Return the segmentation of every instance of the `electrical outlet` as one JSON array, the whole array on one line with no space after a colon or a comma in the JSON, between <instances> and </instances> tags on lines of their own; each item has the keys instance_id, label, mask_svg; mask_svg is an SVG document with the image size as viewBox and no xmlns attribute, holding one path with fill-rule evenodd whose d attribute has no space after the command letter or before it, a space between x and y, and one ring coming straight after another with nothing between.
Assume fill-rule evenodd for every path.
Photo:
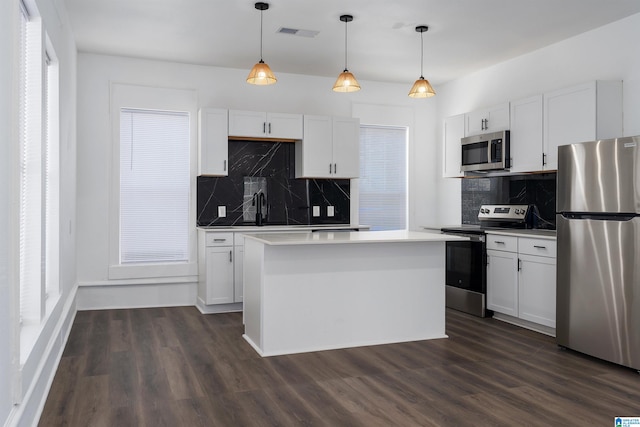
<instances>
[{"instance_id":1,"label":"electrical outlet","mask_svg":"<svg viewBox=\"0 0 640 427\"><path fill-rule=\"evenodd\" d=\"M334 206L327 206L327 217L333 217L335 214L335 210Z\"/></svg>"},{"instance_id":2,"label":"electrical outlet","mask_svg":"<svg viewBox=\"0 0 640 427\"><path fill-rule=\"evenodd\" d=\"M320 206L313 206L312 211L312 216L315 217L319 217L320 215Z\"/></svg>"},{"instance_id":3,"label":"electrical outlet","mask_svg":"<svg viewBox=\"0 0 640 427\"><path fill-rule=\"evenodd\" d=\"M222 217L220 218L226 217L226 206L218 206L218 217Z\"/></svg>"}]
</instances>

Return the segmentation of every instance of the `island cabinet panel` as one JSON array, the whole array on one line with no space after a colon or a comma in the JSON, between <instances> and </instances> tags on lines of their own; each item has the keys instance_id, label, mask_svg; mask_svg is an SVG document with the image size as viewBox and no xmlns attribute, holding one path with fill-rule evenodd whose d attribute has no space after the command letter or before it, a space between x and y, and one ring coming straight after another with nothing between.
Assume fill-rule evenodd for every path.
<instances>
[{"instance_id":1,"label":"island cabinet panel","mask_svg":"<svg viewBox=\"0 0 640 427\"><path fill-rule=\"evenodd\" d=\"M388 343L440 338L445 338L445 287L444 282L445 244L440 234L414 233L405 241L366 241L386 232L362 232L358 233L312 233L305 235L254 235L245 237L244 280L245 338L261 356L267 356Z\"/></svg>"}]
</instances>

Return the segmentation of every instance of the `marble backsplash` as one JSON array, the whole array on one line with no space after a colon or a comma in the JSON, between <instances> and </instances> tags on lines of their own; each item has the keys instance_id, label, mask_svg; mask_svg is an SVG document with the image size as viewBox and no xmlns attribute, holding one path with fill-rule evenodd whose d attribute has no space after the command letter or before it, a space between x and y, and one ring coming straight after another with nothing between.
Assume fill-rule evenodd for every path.
<instances>
[{"instance_id":1,"label":"marble backsplash","mask_svg":"<svg viewBox=\"0 0 640 427\"><path fill-rule=\"evenodd\" d=\"M229 141L229 173L227 177L216 177L198 176L197 181L197 222L199 226L256 225L256 213L262 210L263 225L349 224L350 219L350 180L312 179L295 179L295 148L293 143L250 141ZM219 217L219 209L223 205L227 216ZM328 206L334 206L334 216L328 216ZM319 216L313 216L313 206L319 207Z\"/></svg>"},{"instance_id":2,"label":"marble backsplash","mask_svg":"<svg viewBox=\"0 0 640 427\"><path fill-rule=\"evenodd\" d=\"M551 173L541 174L518 175L480 178L469 178L461 180L462 218L462 224L479 224L477 216L480 206L484 204L534 204L538 209L539 216L536 227L541 228L555 229L556 193L556 173Z\"/></svg>"}]
</instances>

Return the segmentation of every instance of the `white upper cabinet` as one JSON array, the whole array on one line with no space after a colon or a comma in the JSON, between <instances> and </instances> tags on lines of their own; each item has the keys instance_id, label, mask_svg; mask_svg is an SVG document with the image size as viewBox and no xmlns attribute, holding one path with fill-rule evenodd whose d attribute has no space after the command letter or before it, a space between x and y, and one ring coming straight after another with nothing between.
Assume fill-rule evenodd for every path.
<instances>
[{"instance_id":1,"label":"white upper cabinet","mask_svg":"<svg viewBox=\"0 0 640 427\"><path fill-rule=\"evenodd\" d=\"M303 135L303 116L299 114L258 112L238 110L229 110L229 123L228 136L237 137L260 138L276 138L298 140L302 139Z\"/></svg>"},{"instance_id":2,"label":"white upper cabinet","mask_svg":"<svg viewBox=\"0 0 640 427\"><path fill-rule=\"evenodd\" d=\"M544 160L543 170L557 170L557 150L558 146L581 142L622 136L622 81L595 81L584 84L578 85L544 94Z\"/></svg>"},{"instance_id":3,"label":"white upper cabinet","mask_svg":"<svg viewBox=\"0 0 640 427\"><path fill-rule=\"evenodd\" d=\"M198 166L198 175L228 176L228 112L226 109L208 108L201 108L198 113L198 145L199 149Z\"/></svg>"},{"instance_id":4,"label":"white upper cabinet","mask_svg":"<svg viewBox=\"0 0 640 427\"><path fill-rule=\"evenodd\" d=\"M524 99L510 102L511 113L510 116L510 153L511 161L510 172L522 172L539 171L543 169L543 95L537 95Z\"/></svg>"},{"instance_id":5,"label":"white upper cabinet","mask_svg":"<svg viewBox=\"0 0 640 427\"><path fill-rule=\"evenodd\" d=\"M327 178L338 179L357 178L359 174L359 119L310 115L304 115L304 135L302 141L296 141L296 178Z\"/></svg>"},{"instance_id":6,"label":"white upper cabinet","mask_svg":"<svg viewBox=\"0 0 640 427\"><path fill-rule=\"evenodd\" d=\"M443 177L462 177L463 173L461 170L461 139L465 136L464 132L465 126L465 114L454 116L444 119L443 138Z\"/></svg>"},{"instance_id":7,"label":"white upper cabinet","mask_svg":"<svg viewBox=\"0 0 640 427\"><path fill-rule=\"evenodd\" d=\"M507 102L495 106L474 111L466 114L465 121L465 136L471 136L503 130L508 130L510 125L510 116L509 103Z\"/></svg>"},{"instance_id":8,"label":"white upper cabinet","mask_svg":"<svg viewBox=\"0 0 640 427\"><path fill-rule=\"evenodd\" d=\"M358 177L360 172L359 157L360 153L359 146L360 123L359 119L337 117L333 117L332 122L333 162L334 162L332 178L354 178Z\"/></svg>"}]
</instances>

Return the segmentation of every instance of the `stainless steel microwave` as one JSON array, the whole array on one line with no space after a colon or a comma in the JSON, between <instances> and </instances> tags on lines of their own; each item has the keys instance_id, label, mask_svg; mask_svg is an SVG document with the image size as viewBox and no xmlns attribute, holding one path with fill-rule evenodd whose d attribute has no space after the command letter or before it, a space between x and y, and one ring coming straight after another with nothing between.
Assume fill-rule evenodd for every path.
<instances>
[{"instance_id":1,"label":"stainless steel microwave","mask_svg":"<svg viewBox=\"0 0 640 427\"><path fill-rule=\"evenodd\" d=\"M481 171L507 169L510 167L510 132L507 130L502 131L466 137L461 139L461 171Z\"/></svg>"}]
</instances>

